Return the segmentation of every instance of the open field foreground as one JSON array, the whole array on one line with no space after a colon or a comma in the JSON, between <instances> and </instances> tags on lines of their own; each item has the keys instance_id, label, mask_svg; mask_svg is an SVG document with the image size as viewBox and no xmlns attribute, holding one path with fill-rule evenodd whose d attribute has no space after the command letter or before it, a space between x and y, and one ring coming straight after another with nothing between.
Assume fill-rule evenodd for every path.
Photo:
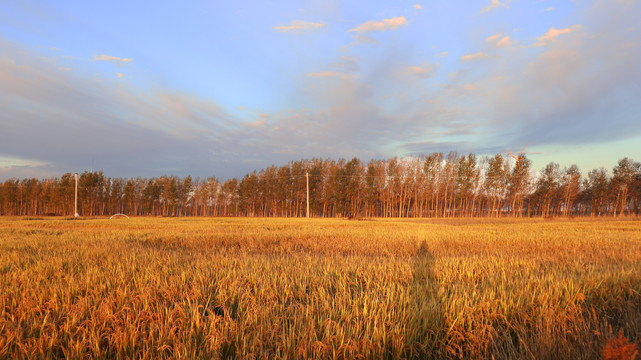
<instances>
[{"instance_id":1,"label":"open field foreground","mask_svg":"<svg viewBox=\"0 0 641 360\"><path fill-rule=\"evenodd\" d=\"M180 218L94 219L85 220L0 218L0 358L219 358L425 358L507 358L511 359L580 358L596 359L618 354L632 356L641 338L641 222L637 220L548 220L536 219L372 220L216 218Z\"/></svg>"}]
</instances>

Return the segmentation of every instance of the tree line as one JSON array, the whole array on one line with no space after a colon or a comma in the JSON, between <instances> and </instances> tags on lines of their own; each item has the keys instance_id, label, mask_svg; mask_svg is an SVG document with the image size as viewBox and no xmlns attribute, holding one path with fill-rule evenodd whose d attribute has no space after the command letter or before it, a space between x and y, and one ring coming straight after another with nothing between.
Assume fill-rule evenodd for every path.
<instances>
[{"instance_id":1,"label":"tree line","mask_svg":"<svg viewBox=\"0 0 641 360\"><path fill-rule=\"evenodd\" d=\"M502 155L480 158L473 154L463 155L452 152L448 154L436 153L422 156L363 162L356 158L348 161L320 159L293 161L281 167L272 166L246 175L240 179L199 178L168 176L149 178L108 178L101 171L80 173L78 187L78 209L81 216L104 216L119 213L137 216L218 216L301 217L306 215L308 181L310 217L427 217L484 216L488 217L511 216L614 216L639 215L641 204L641 164L628 158L621 159L610 174L603 168L591 170L584 177L576 165L564 168L553 162L537 173L532 170L530 160L523 156L516 160ZM65 174L59 178L41 179L9 179L0 184L0 214L17 216L72 215L74 210L75 174Z\"/></svg>"}]
</instances>

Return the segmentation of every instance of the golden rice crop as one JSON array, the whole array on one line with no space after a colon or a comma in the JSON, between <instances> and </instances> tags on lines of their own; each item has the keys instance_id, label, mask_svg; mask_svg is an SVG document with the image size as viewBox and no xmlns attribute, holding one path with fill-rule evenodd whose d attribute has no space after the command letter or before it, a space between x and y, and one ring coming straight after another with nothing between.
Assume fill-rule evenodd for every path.
<instances>
[{"instance_id":1,"label":"golden rice crop","mask_svg":"<svg viewBox=\"0 0 641 360\"><path fill-rule=\"evenodd\" d=\"M633 220L452 219L416 220L375 219L363 221L328 219L185 218L90 219L85 220L0 218L0 358L229 358L573 358L600 358L607 341L623 336L632 343L641 341L641 222Z\"/></svg>"}]
</instances>

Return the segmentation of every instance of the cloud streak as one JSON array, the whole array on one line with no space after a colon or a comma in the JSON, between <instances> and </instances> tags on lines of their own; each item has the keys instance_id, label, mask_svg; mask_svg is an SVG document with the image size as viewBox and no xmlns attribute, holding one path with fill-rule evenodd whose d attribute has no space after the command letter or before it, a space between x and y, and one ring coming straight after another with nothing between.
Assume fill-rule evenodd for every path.
<instances>
[{"instance_id":1,"label":"cloud streak","mask_svg":"<svg viewBox=\"0 0 641 360\"><path fill-rule=\"evenodd\" d=\"M537 38L537 42L533 46L545 46L559 36L573 32L579 29L581 25L575 25L570 28L557 29L553 27L547 32L543 35Z\"/></svg>"},{"instance_id":2,"label":"cloud streak","mask_svg":"<svg viewBox=\"0 0 641 360\"><path fill-rule=\"evenodd\" d=\"M498 0L491 0L491 3L485 7L482 8L480 12L483 13L489 12L497 8L501 7L505 7L505 3L502 3Z\"/></svg>"},{"instance_id":3,"label":"cloud streak","mask_svg":"<svg viewBox=\"0 0 641 360\"><path fill-rule=\"evenodd\" d=\"M112 63L116 65L117 66L122 66L133 61L133 59L129 58L121 58L103 54L101 55L95 55L92 61L104 61Z\"/></svg>"},{"instance_id":4,"label":"cloud streak","mask_svg":"<svg viewBox=\"0 0 641 360\"><path fill-rule=\"evenodd\" d=\"M489 55L484 52L476 52L478 53L469 54L461 56L461 61L465 62L477 60L484 59L489 57Z\"/></svg>"},{"instance_id":5,"label":"cloud streak","mask_svg":"<svg viewBox=\"0 0 641 360\"><path fill-rule=\"evenodd\" d=\"M507 36L503 36L503 34L502 33L498 33L487 38L486 42L490 43L492 46L497 48L502 47L506 47L512 45L511 37Z\"/></svg>"},{"instance_id":6,"label":"cloud streak","mask_svg":"<svg viewBox=\"0 0 641 360\"><path fill-rule=\"evenodd\" d=\"M323 23L308 22L301 20L294 20L288 25L282 25L274 27L272 29L282 32L295 32L312 31L322 28L327 25Z\"/></svg>"},{"instance_id":7,"label":"cloud streak","mask_svg":"<svg viewBox=\"0 0 641 360\"><path fill-rule=\"evenodd\" d=\"M322 72L312 72L307 74L306 76L311 77L322 78L335 77L340 75L340 73L333 71L326 71Z\"/></svg>"},{"instance_id":8,"label":"cloud streak","mask_svg":"<svg viewBox=\"0 0 641 360\"><path fill-rule=\"evenodd\" d=\"M434 75L436 66L433 65L429 63L427 63L422 66L410 66L406 68L408 72L417 76L424 79L427 78L431 77Z\"/></svg>"},{"instance_id":9,"label":"cloud streak","mask_svg":"<svg viewBox=\"0 0 641 360\"><path fill-rule=\"evenodd\" d=\"M407 24L407 19L403 16L388 19L384 19L381 21L368 21L348 31L349 32L363 33L384 31L395 30Z\"/></svg>"}]
</instances>

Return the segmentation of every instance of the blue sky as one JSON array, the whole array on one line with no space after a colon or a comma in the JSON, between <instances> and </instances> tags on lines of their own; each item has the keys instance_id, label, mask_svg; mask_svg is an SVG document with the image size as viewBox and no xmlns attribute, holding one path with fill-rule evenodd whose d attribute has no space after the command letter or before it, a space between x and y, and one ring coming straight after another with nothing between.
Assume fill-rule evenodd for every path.
<instances>
[{"instance_id":1,"label":"blue sky","mask_svg":"<svg viewBox=\"0 0 641 360\"><path fill-rule=\"evenodd\" d=\"M576 163L584 172L602 166L611 169L622 156L641 160L641 33L639 0L430 1L174 2L5 1L0 9L0 178L46 177L96 168L111 176L156 176L165 174L230 177L304 158L385 158L454 151L484 155L519 150L530 140L527 152L537 170L553 160L565 167Z\"/></svg>"}]
</instances>

